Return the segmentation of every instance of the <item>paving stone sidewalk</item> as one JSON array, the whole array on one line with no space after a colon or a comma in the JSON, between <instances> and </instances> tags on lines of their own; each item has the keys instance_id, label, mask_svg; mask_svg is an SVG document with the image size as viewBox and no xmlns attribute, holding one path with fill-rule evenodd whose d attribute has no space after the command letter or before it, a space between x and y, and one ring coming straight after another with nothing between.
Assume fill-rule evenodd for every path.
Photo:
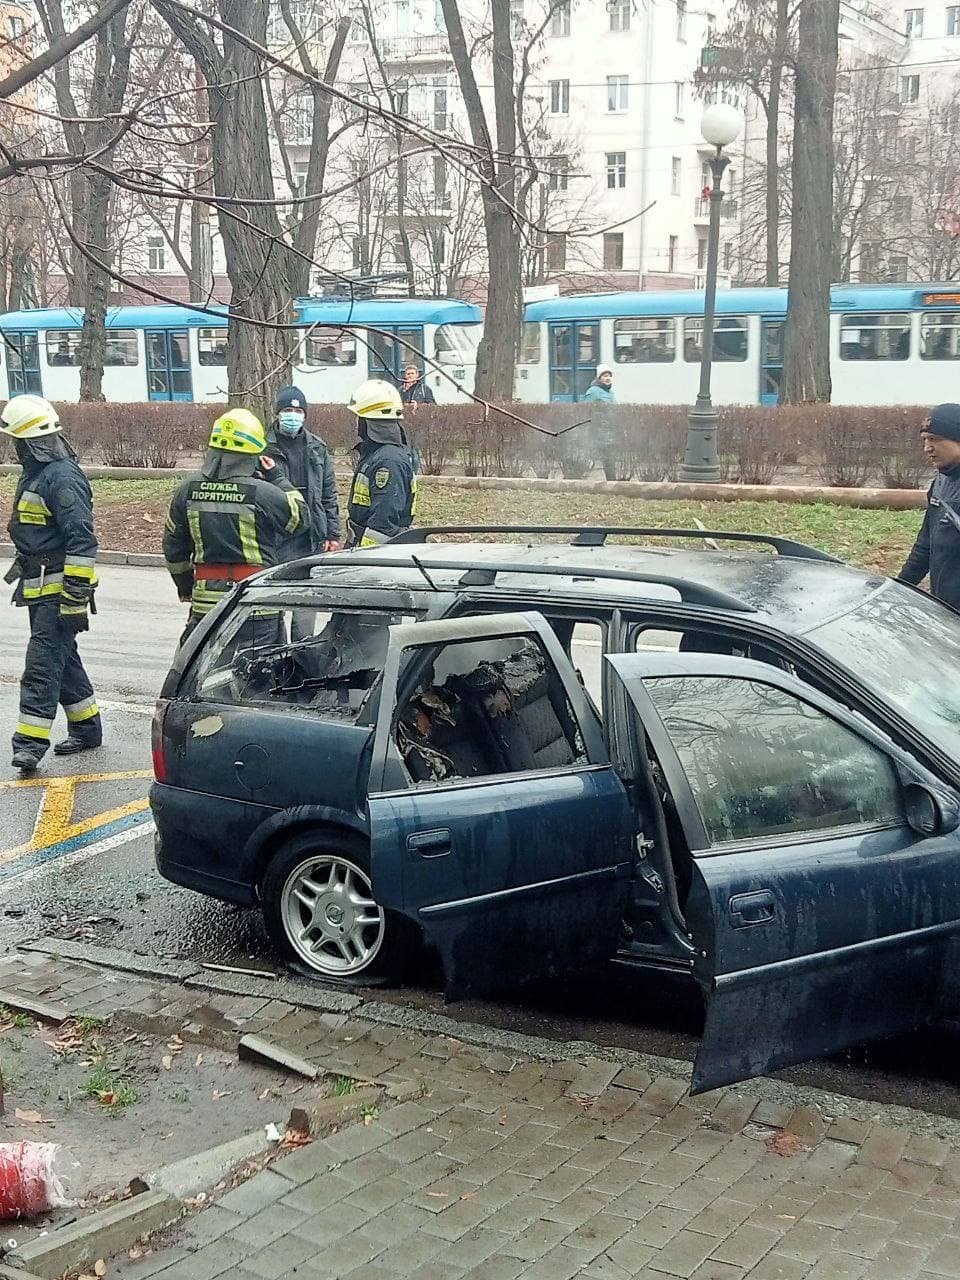
<instances>
[{"instance_id":1,"label":"paving stone sidewalk","mask_svg":"<svg viewBox=\"0 0 960 1280\"><path fill-rule=\"evenodd\" d=\"M188 1034L200 1004L222 1033L256 1030L327 1070L393 1085L410 1096L372 1120L299 1149L184 1221L158 1250L139 1260L115 1259L108 1273L119 1280L214 1280L215 1276L340 1280L664 1280L671 1276L699 1280L906 1280L960 1277L960 1144L859 1119L828 1119L813 1107L770 1102L742 1087L689 1099L682 1080L595 1058L569 1057L558 1044L554 1062L364 1019L362 1006L347 1013L297 1007L277 998L188 992L175 983L110 974L76 963L30 954L0 960L0 989L123 1019L170 1017Z\"/></svg>"}]
</instances>

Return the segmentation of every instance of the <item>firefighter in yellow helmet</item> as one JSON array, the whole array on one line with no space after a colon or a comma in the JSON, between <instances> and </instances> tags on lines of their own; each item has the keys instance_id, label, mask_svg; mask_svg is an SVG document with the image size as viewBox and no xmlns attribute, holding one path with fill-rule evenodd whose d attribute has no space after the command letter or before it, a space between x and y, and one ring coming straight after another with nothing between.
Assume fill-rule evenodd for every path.
<instances>
[{"instance_id":1,"label":"firefighter in yellow helmet","mask_svg":"<svg viewBox=\"0 0 960 1280\"><path fill-rule=\"evenodd\" d=\"M359 438L356 448L358 458L350 489L348 509L349 545L364 548L380 545L411 526L416 510L417 487L412 455L403 431L403 403L397 387L382 380L372 379L363 383L353 394L348 406L357 417Z\"/></svg>"},{"instance_id":2,"label":"firefighter in yellow helmet","mask_svg":"<svg viewBox=\"0 0 960 1280\"><path fill-rule=\"evenodd\" d=\"M282 542L307 528L310 517L300 493L288 484L285 488L255 475L267 442L262 422L251 411L238 407L222 414L213 425L201 472L185 480L174 494L167 519L163 544L164 558L182 601L191 603L188 624L182 638L233 589L235 583L281 561Z\"/></svg>"},{"instance_id":3,"label":"firefighter in yellow helmet","mask_svg":"<svg viewBox=\"0 0 960 1280\"><path fill-rule=\"evenodd\" d=\"M99 747L103 738L100 715L91 683L78 654L76 635L88 629L96 579L95 562L98 546L95 535L91 489L74 452L63 438L58 414L48 400L26 393L9 400L0 416L0 431L12 438L22 470L8 527L17 555L4 580L15 583L14 603L29 610L30 636L20 688L19 720L13 738L12 766L25 772L34 771L48 749L58 704L65 710L69 735L53 748L61 756Z\"/></svg>"}]
</instances>

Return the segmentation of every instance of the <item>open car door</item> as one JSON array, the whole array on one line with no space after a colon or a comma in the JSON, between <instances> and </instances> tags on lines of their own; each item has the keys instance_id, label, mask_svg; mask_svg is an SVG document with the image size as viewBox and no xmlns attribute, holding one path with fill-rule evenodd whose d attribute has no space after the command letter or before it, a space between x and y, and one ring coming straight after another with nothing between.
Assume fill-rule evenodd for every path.
<instances>
[{"instance_id":1,"label":"open car door","mask_svg":"<svg viewBox=\"0 0 960 1280\"><path fill-rule=\"evenodd\" d=\"M960 933L960 847L957 798L950 790L865 721L780 668L744 659L696 653L644 654L607 658L629 695L665 784L676 841L687 846L672 852L692 865L691 887L683 911L697 950L694 968L706 1001L705 1029L693 1071L691 1094L727 1084L867 1040L904 1032L940 1014L954 992L952 949Z\"/></svg>"},{"instance_id":2,"label":"open car door","mask_svg":"<svg viewBox=\"0 0 960 1280\"><path fill-rule=\"evenodd\" d=\"M442 958L448 998L487 991L609 957L616 949L634 848L635 824L627 792L607 758L598 716L549 624L539 614L510 614L416 623L391 628L371 760L368 807L373 889L379 904L415 923Z\"/></svg>"}]
</instances>

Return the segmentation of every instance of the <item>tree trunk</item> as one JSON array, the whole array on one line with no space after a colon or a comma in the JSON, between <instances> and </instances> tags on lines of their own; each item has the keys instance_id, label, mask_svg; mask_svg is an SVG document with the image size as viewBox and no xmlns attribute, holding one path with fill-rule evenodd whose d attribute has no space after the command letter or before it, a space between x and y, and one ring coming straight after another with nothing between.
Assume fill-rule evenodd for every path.
<instances>
[{"instance_id":1,"label":"tree trunk","mask_svg":"<svg viewBox=\"0 0 960 1280\"><path fill-rule=\"evenodd\" d=\"M225 201L245 200L250 203L220 205L220 229L232 295L229 324L228 377L230 401L243 401L265 418L270 415L276 390L290 380L292 337L279 326L294 324L292 259L284 240L275 202L262 58L242 40L223 31L221 51L205 25L166 0L152 0L155 7L200 66L206 81L210 118L216 122L212 135L212 169L215 195ZM217 0L220 21L262 47L266 45L267 5L243 0Z\"/></svg>"},{"instance_id":2,"label":"tree trunk","mask_svg":"<svg viewBox=\"0 0 960 1280\"><path fill-rule=\"evenodd\" d=\"M783 76L790 29L789 0L777 0L775 43L770 66L770 77L766 116L765 232L766 242L766 284L775 287L779 282L779 235L780 227L779 208L780 192L779 125Z\"/></svg>"},{"instance_id":3,"label":"tree trunk","mask_svg":"<svg viewBox=\"0 0 960 1280\"><path fill-rule=\"evenodd\" d=\"M516 171L513 159L517 149L517 107L514 90L514 56L510 25L510 0L491 0L493 39L493 74L496 144L495 150L467 46L457 0L440 0L452 56L458 76L473 143L484 152L479 162L483 181L482 194L488 267L488 294L483 336L478 347L474 394L484 400L513 399L521 307L520 236L513 211L516 198Z\"/></svg>"},{"instance_id":4,"label":"tree trunk","mask_svg":"<svg viewBox=\"0 0 960 1280\"><path fill-rule=\"evenodd\" d=\"M110 215L112 188L110 179L96 172L88 177L85 206L87 231L84 243L91 257L82 257L78 263L79 289L84 310L78 352L80 367L80 401L103 401L102 383L106 346L105 322L110 290L110 277L107 270L97 264L112 265L113 252L109 242L111 220Z\"/></svg>"},{"instance_id":5,"label":"tree trunk","mask_svg":"<svg viewBox=\"0 0 960 1280\"><path fill-rule=\"evenodd\" d=\"M785 331L785 354L782 393L783 403L829 402L831 391L829 358L830 272L832 256L833 174L833 121L838 49L839 0L805 0L800 11L792 182L793 201L791 263Z\"/></svg>"}]
</instances>

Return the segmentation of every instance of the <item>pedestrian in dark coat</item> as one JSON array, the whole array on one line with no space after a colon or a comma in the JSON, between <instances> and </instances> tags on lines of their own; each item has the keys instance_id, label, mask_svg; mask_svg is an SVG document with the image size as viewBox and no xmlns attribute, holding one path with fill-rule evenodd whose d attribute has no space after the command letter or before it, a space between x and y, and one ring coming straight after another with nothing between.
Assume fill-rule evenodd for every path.
<instances>
[{"instance_id":1,"label":"pedestrian in dark coat","mask_svg":"<svg viewBox=\"0 0 960 1280\"><path fill-rule=\"evenodd\" d=\"M960 404L944 403L932 409L921 430L924 452L937 468L937 474L928 492L928 503L920 533L899 575L899 580L916 586L929 576L931 594L954 609L960 610Z\"/></svg>"},{"instance_id":2,"label":"pedestrian in dark coat","mask_svg":"<svg viewBox=\"0 0 960 1280\"><path fill-rule=\"evenodd\" d=\"M276 417L267 430L266 458L278 464L278 476L288 481L302 496L310 517L308 526L300 533L283 544L283 560L287 561L322 552L338 550L343 543L333 460L324 440L306 428L307 399L297 386L282 388L276 399ZM266 478L273 478L268 470Z\"/></svg>"}]
</instances>

